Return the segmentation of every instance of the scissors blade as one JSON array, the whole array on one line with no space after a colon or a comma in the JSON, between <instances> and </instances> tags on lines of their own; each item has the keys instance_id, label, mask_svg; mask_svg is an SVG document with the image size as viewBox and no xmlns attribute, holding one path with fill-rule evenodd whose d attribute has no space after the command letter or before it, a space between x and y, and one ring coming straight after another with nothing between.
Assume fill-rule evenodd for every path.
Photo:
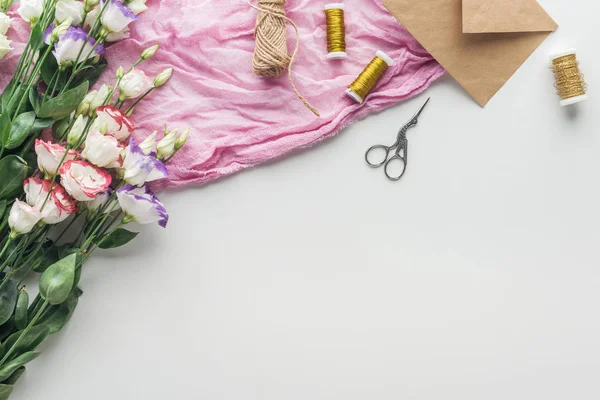
<instances>
[{"instance_id":1,"label":"scissors blade","mask_svg":"<svg viewBox=\"0 0 600 400\"><path fill-rule=\"evenodd\" d=\"M424 104L420 109L415 115L412 119L412 121L416 122L418 119L420 115L424 109L427 105L430 100L430 97L429 97Z\"/></svg>"}]
</instances>

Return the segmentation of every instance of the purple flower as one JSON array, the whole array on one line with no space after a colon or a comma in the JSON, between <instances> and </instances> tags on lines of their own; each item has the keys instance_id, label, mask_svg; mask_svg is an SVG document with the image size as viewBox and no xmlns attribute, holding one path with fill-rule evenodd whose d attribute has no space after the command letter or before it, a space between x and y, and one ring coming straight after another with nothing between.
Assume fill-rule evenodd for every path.
<instances>
[{"instance_id":1,"label":"purple flower","mask_svg":"<svg viewBox=\"0 0 600 400\"><path fill-rule=\"evenodd\" d=\"M50 45L51 43L51 36L55 28L55 26L54 24L50 24L46 30L45 30L43 38L45 44Z\"/></svg>"},{"instance_id":2,"label":"purple flower","mask_svg":"<svg viewBox=\"0 0 600 400\"><path fill-rule=\"evenodd\" d=\"M124 173L123 179L130 185L141 186L146 183L165 178L169 175L164 164L156 158L155 152L148 155L146 155L133 138L130 138L130 143L126 150L126 153L123 165Z\"/></svg>"},{"instance_id":3,"label":"purple flower","mask_svg":"<svg viewBox=\"0 0 600 400\"><path fill-rule=\"evenodd\" d=\"M104 29L110 33L120 32L128 26L132 22L136 21L138 18L132 10L123 3L118 0L103 0L100 5L101 9L105 9L101 17L101 22ZM110 3L104 8L106 1Z\"/></svg>"},{"instance_id":4,"label":"purple flower","mask_svg":"<svg viewBox=\"0 0 600 400\"><path fill-rule=\"evenodd\" d=\"M117 197L122 210L126 215L125 222L133 221L142 224L146 224L157 223L164 228L167 224L169 218L166 209L162 203L148 187L138 187L130 185L125 185L117 191Z\"/></svg>"},{"instance_id":5,"label":"purple flower","mask_svg":"<svg viewBox=\"0 0 600 400\"><path fill-rule=\"evenodd\" d=\"M105 48L100 44L96 44L96 41L91 37L81 28L70 26L66 33L60 36L59 40L55 45L55 50L53 53L59 65L63 67L73 65L77 59L77 63L85 62L88 58L92 58L101 55L105 53Z\"/></svg>"}]
</instances>

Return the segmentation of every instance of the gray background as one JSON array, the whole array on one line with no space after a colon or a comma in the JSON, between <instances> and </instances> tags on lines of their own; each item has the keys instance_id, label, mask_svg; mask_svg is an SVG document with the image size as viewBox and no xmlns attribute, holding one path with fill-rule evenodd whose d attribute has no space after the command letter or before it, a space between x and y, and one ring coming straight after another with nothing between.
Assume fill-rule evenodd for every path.
<instances>
[{"instance_id":1,"label":"gray background","mask_svg":"<svg viewBox=\"0 0 600 400\"><path fill-rule=\"evenodd\" d=\"M171 214L170 228L146 227L135 244L118 251L97 254L87 267L82 284L85 294L70 325L50 341L19 383L13 399L75 400L136 399L316 400L343 399L469 400L600 399L599 290L600 155L598 89L600 85L599 2L591 0L546 0L541 2L561 26L483 110L448 76L422 95L355 125L314 149L200 188L162 195ZM417 128L410 132L409 170L401 183L392 184L364 164L363 153L372 144L393 142L396 131L418 108L427 96L433 97ZM560 109L548 65L548 54L575 46L589 85L590 100L576 109Z\"/></svg>"}]
</instances>

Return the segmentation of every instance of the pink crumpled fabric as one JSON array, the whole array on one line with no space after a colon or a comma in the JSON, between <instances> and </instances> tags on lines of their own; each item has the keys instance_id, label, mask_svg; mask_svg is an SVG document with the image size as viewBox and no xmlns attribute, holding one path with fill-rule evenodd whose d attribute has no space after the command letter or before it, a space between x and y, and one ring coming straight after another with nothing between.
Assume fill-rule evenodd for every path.
<instances>
[{"instance_id":1,"label":"pink crumpled fabric","mask_svg":"<svg viewBox=\"0 0 600 400\"><path fill-rule=\"evenodd\" d=\"M162 50L140 67L149 75L155 75L170 65L175 71L172 80L137 107L133 116L137 126L136 137L141 140L167 122L170 128L192 129L188 144L173 160L169 166L170 178L158 185L159 190L204 183L282 156L297 149L308 147L335 134L356 120L395 104L421 92L444 73L443 69L389 13L382 5L383 0L345 0L346 35L348 59L343 61L326 60L326 26L323 8L326 1L302 0L288 0L286 4L287 16L294 20L300 31L300 51L292 73L298 89L321 112L321 118L316 118L295 95L286 76L279 78L261 78L253 74L251 65L254 46L254 28L257 12L243 0L148 0L148 9L131 27L131 38L108 46L107 57L110 66L103 76L105 82L113 81L114 73L120 64L127 68L139 57L141 50L159 42ZM345 95L345 89L372 59L377 48L393 57L395 64L388 71L364 104L358 105ZM28 25L15 21L9 34L15 49L0 65L0 84L6 85L28 34ZM295 36L292 28L288 26L288 47L293 50ZM18 15L12 10L11 14L17 21Z\"/></svg>"}]
</instances>

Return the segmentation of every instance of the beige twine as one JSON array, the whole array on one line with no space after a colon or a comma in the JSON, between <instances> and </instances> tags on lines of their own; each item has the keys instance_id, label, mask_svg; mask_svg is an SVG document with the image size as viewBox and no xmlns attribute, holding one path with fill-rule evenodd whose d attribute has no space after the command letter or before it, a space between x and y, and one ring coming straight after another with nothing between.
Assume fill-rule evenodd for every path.
<instances>
[{"instance_id":1,"label":"beige twine","mask_svg":"<svg viewBox=\"0 0 600 400\"><path fill-rule=\"evenodd\" d=\"M292 74L292 65L298 53L300 42L298 29L294 22L286 16L284 5L286 0L258 0L258 6L254 5L248 0L249 5L259 11L257 18L255 29L255 38L256 44L253 59L253 72L257 75L265 77L281 77L287 70L290 83L294 91L298 97L316 116L320 116L319 112L300 94L293 81ZM296 44L293 54L289 56L287 45L287 39L285 23L289 22L293 27L296 33Z\"/></svg>"}]
</instances>

